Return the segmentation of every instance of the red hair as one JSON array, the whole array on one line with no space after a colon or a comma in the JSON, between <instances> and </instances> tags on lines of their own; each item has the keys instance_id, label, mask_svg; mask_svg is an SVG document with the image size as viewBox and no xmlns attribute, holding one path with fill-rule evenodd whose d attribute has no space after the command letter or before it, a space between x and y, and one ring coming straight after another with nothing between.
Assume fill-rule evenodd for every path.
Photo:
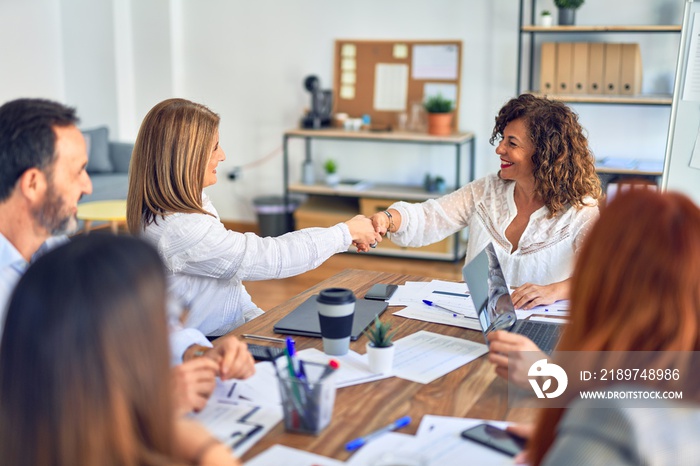
<instances>
[{"instance_id":1,"label":"red hair","mask_svg":"<svg viewBox=\"0 0 700 466\"><path fill-rule=\"evenodd\" d=\"M573 274L571 300L571 320L564 333L557 350L565 351L700 351L700 284L697 277L700 266L700 209L684 195L641 190L617 195L602 213L580 252ZM542 409L534 436L529 446L532 465L539 465L554 441L556 427L564 413L564 409Z\"/></svg>"}]
</instances>

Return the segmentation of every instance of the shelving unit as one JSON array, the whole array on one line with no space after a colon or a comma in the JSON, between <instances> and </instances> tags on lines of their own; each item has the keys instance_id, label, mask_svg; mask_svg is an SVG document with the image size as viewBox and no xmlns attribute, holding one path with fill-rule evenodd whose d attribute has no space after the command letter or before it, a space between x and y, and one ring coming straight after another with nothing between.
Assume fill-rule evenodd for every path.
<instances>
[{"instance_id":1,"label":"shelving unit","mask_svg":"<svg viewBox=\"0 0 700 466\"><path fill-rule=\"evenodd\" d=\"M462 186L462 160L466 154L468 160L469 174L468 181L473 180L475 167L475 138L473 133L458 133L448 136L433 136L423 133L391 132L349 131L334 129L310 130L294 129L285 132L283 138L283 179L285 203L289 202L289 193L299 193L309 195L309 199L304 212L311 223L297 226L329 226L359 213L367 215L383 209L396 200L418 202L441 196L440 194L427 192L422 187L376 183L362 189L355 189L351 187L331 187L324 184L307 185L299 183L289 183L289 139L303 139L305 143L305 162L312 162L312 140L332 140L346 142L374 142L400 144L417 144L453 146L455 150L454 164L455 168L454 184L450 189ZM387 241L381 242L375 253L387 255L456 261L465 255L465 246L458 233L440 243L422 248L400 248ZM464 146L469 144L469 152L465 154Z\"/></svg>"},{"instance_id":2,"label":"shelving unit","mask_svg":"<svg viewBox=\"0 0 700 466\"><path fill-rule=\"evenodd\" d=\"M525 92L541 96L546 95L536 87L535 73L539 65L536 61L536 48L543 41L537 41L538 37L546 36L549 41L555 42L564 37L605 34L676 34L680 35L682 25L581 25L544 27L536 25L537 13L537 0L529 0L527 7L525 0L519 0L519 25L517 63L517 79L516 90L518 94ZM548 97L570 103L592 105L654 106L672 106L672 94L654 95L650 94L632 95L553 94L549 92ZM596 167L605 192L608 183L631 178L638 178L658 184L662 173L638 170ZM529 8L529 19L525 19Z\"/></svg>"},{"instance_id":3,"label":"shelving unit","mask_svg":"<svg viewBox=\"0 0 700 466\"><path fill-rule=\"evenodd\" d=\"M681 25L629 25L557 26L545 27L535 25L536 21L537 0L529 1L530 9L529 22L525 24L525 17L526 11L525 0L520 0L519 7L519 21L520 29L518 37L517 78L516 90L518 94L525 92L541 95L541 91L535 88L535 48L537 44L536 35L561 35L587 33L595 34L608 33L627 34L631 33L654 34L667 33L680 34ZM640 95L634 96L612 95L583 95L561 94L548 94L549 97L572 103L597 104L650 105L670 106L672 102L672 95ZM523 85L523 68L527 62L527 77L525 85ZM529 40L527 46L523 43L526 36Z\"/></svg>"}]
</instances>

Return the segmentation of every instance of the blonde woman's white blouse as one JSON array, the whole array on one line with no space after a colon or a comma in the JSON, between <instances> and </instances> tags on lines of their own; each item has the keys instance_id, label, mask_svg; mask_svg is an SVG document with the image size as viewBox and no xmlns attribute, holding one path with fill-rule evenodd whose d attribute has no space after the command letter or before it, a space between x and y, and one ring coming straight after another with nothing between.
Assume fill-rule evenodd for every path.
<instances>
[{"instance_id":1,"label":"blonde woman's white blouse","mask_svg":"<svg viewBox=\"0 0 700 466\"><path fill-rule=\"evenodd\" d=\"M190 310L184 326L195 328L209 336L221 336L263 313L252 301L241 281L265 280L289 277L314 269L335 253L346 251L353 241L347 225L341 223L329 228L310 228L288 233L279 237L262 238L252 233L240 233L227 230L221 222L217 212L207 196L203 193L203 208L214 215L194 213L176 213L157 218L156 222L145 227L143 236L155 245L170 274L169 283L170 290Z\"/></svg>"},{"instance_id":2,"label":"blonde woman's white blouse","mask_svg":"<svg viewBox=\"0 0 700 466\"><path fill-rule=\"evenodd\" d=\"M505 235L505 231L517 214L514 198L515 182L501 180L497 174L490 174L438 199L430 200L417 204L399 202L390 206L400 213L402 220L398 231L391 236L391 240L401 246L416 247L431 244L468 227L469 237L465 261L467 263L479 253L489 242L493 242L506 279L511 286L519 286L527 282L542 285L561 281L571 277L575 257L586 235L598 217L599 211L595 200L588 198L588 205L578 210L570 207L563 213L548 219L548 209L544 206L532 214L515 251Z\"/></svg>"}]
</instances>

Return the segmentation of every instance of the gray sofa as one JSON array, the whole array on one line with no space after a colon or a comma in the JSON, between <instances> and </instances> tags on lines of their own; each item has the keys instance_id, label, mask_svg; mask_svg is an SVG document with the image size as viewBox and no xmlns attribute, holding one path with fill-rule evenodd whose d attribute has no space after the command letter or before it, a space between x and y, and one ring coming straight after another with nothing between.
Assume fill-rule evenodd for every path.
<instances>
[{"instance_id":1,"label":"gray sofa","mask_svg":"<svg viewBox=\"0 0 700 466\"><path fill-rule=\"evenodd\" d=\"M88 202L106 200L126 199L128 186L128 173L130 160L134 144L109 141L108 127L100 127L83 131L88 147L88 163L87 170L90 176L93 187L92 194L84 196L80 202Z\"/></svg>"}]
</instances>

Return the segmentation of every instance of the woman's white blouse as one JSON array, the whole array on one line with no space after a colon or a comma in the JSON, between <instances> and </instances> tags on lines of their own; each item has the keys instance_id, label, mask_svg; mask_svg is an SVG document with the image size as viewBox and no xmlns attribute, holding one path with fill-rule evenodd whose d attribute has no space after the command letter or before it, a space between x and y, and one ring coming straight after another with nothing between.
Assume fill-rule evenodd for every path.
<instances>
[{"instance_id":1,"label":"woman's white blouse","mask_svg":"<svg viewBox=\"0 0 700 466\"><path fill-rule=\"evenodd\" d=\"M586 235L598 217L599 211L596 202L590 198L589 205L578 210L570 207L563 214L547 219L548 209L544 206L532 214L519 242L517 250L511 252L512 246L504 233L517 214L514 198L515 182L501 180L497 174L490 174L438 199L430 200L417 204L398 202L390 207L400 212L402 220L398 231L391 236L392 241L401 246L418 247L436 242L464 228L470 228L465 262L469 263L489 242L493 242L507 282L512 286L519 286L527 282L542 285L561 281L571 277L575 257Z\"/></svg>"},{"instance_id":2,"label":"woman's white blouse","mask_svg":"<svg viewBox=\"0 0 700 466\"><path fill-rule=\"evenodd\" d=\"M263 313L254 303L241 282L282 278L296 275L315 268L335 253L346 251L352 242L348 226L342 223L329 228L309 228L293 232L277 237L262 238L252 233L240 233L227 230L219 219L218 213L207 196L203 193L203 208L215 216L196 213L173 213L159 218L145 228L143 236L155 245L170 274L170 291L190 310L184 326L196 328L206 335L219 337Z\"/></svg>"}]
</instances>

